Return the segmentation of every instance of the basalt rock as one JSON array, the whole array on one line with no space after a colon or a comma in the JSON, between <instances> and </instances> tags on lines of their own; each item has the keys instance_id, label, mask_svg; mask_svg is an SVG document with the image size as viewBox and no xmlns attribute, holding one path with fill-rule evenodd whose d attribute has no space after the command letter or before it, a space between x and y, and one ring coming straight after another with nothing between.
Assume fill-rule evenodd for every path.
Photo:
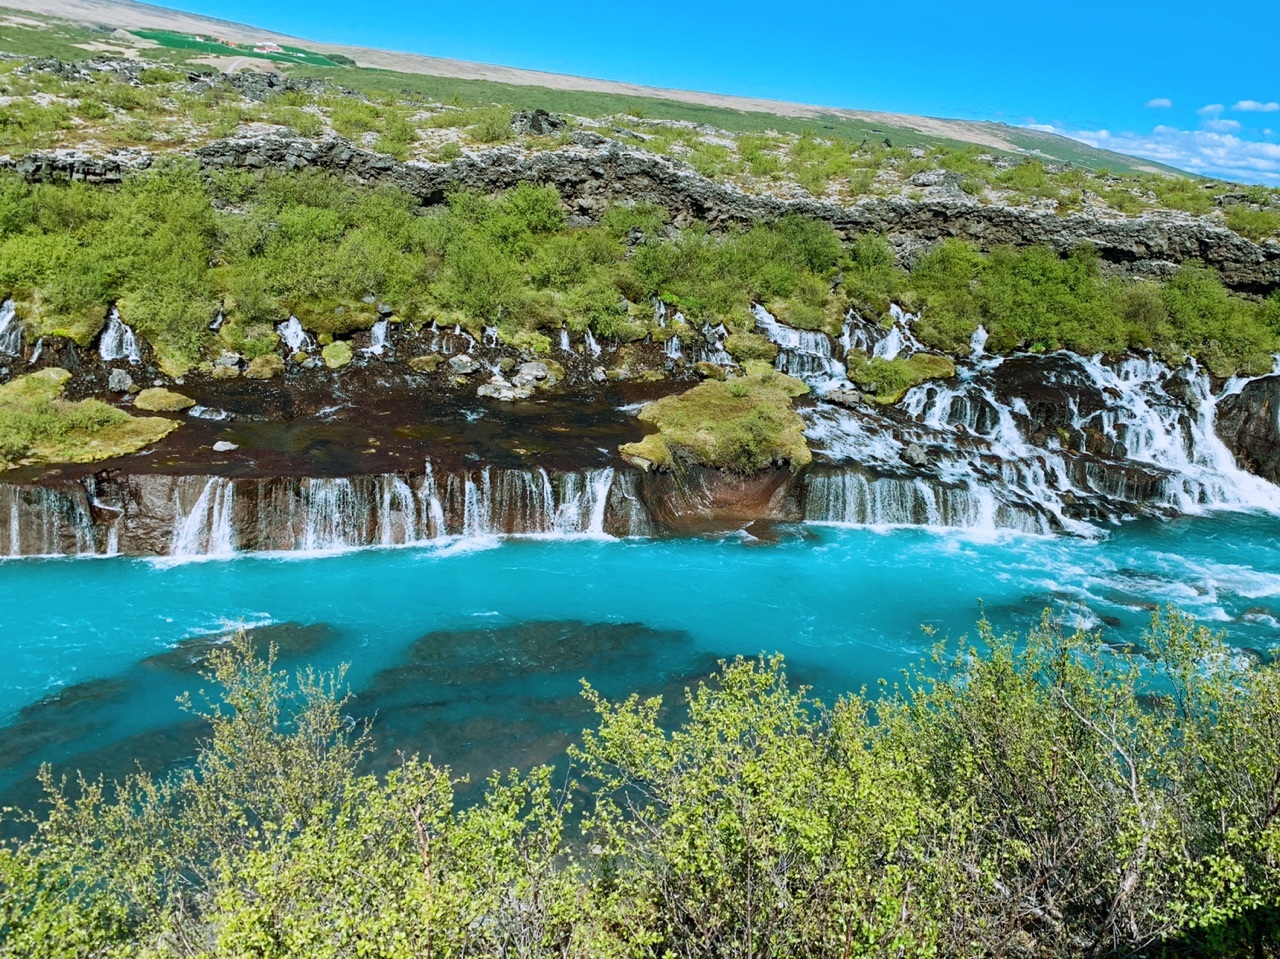
<instances>
[{"instance_id":1,"label":"basalt rock","mask_svg":"<svg viewBox=\"0 0 1280 959\"><path fill-rule=\"evenodd\" d=\"M1216 426L1219 435L1232 451L1241 467L1275 483L1280 483L1280 376L1269 376L1250 382L1237 394L1225 397L1219 402Z\"/></svg>"},{"instance_id":2,"label":"basalt rock","mask_svg":"<svg viewBox=\"0 0 1280 959\"><path fill-rule=\"evenodd\" d=\"M1088 244L1105 262L1138 276L1164 277L1184 261L1215 266L1225 284L1239 293L1265 295L1280 287L1280 242L1255 243L1211 220L1175 211L1152 211L1139 216L1104 219L1084 213L1061 214L986 204L964 194L940 192L925 199L869 197L847 207L825 201L752 195L728 184L715 183L684 164L592 134L589 142L575 135L574 147L529 153L512 146L467 155L448 163L406 162L359 148L338 137L316 140L278 136L253 136L216 141L195 149L191 155L206 169L322 169L365 182L396 186L433 205L458 188L492 193L525 182L554 186L574 212L594 219L616 200L657 204L673 212L677 224L699 220L717 224L751 223L796 213L825 220L845 236L882 232L905 251L948 237L967 240L986 250L1003 245L1044 244L1063 252ZM68 177L96 182L119 182L128 170L150 166L151 154L124 150L100 157L69 150L17 158L0 157L0 169L12 169L35 181Z\"/></svg>"}]
</instances>

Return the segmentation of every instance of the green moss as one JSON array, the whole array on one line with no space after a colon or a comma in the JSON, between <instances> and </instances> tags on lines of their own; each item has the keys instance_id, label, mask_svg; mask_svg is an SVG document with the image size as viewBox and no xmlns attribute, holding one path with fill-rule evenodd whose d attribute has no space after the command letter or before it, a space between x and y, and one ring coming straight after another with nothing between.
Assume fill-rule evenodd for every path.
<instances>
[{"instance_id":1,"label":"green moss","mask_svg":"<svg viewBox=\"0 0 1280 959\"><path fill-rule=\"evenodd\" d=\"M24 463L70 463L93 462L128 454L157 441L179 426L178 422L162 418L137 418L98 400L68 402L61 398L66 383L72 375L65 370L50 368L20 377L0 387L0 469Z\"/></svg>"},{"instance_id":2,"label":"green moss","mask_svg":"<svg viewBox=\"0 0 1280 959\"><path fill-rule=\"evenodd\" d=\"M284 373L285 367L283 359L277 353L269 353L254 358L249 363L244 375L249 378L262 380L271 379Z\"/></svg>"},{"instance_id":3,"label":"green moss","mask_svg":"<svg viewBox=\"0 0 1280 959\"><path fill-rule=\"evenodd\" d=\"M324 347L322 351L322 357L327 367L331 369L337 369L348 365L353 357L353 351L351 345L346 341L335 341Z\"/></svg>"},{"instance_id":4,"label":"green moss","mask_svg":"<svg viewBox=\"0 0 1280 959\"><path fill-rule=\"evenodd\" d=\"M778 346L762 335L755 333L748 332L730 334L726 339L725 348L734 358L740 361L753 360L763 360L772 361L778 354Z\"/></svg>"},{"instance_id":5,"label":"green moss","mask_svg":"<svg viewBox=\"0 0 1280 959\"><path fill-rule=\"evenodd\" d=\"M638 417L657 428L658 432L619 448L624 457L660 468L670 466L677 456L705 466L755 474L775 464L789 464L793 470L806 466L813 459L803 433L804 422L792 406L792 399L807 392L806 384L774 371L764 363L753 363L745 376L723 381L708 380L681 394L662 398L643 407Z\"/></svg>"},{"instance_id":6,"label":"green moss","mask_svg":"<svg viewBox=\"0 0 1280 959\"><path fill-rule=\"evenodd\" d=\"M881 358L868 358L865 354L855 353L850 356L847 365L850 379L871 395L876 402L883 404L894 404L911 388L932 379L945 379L956 375L955 363L948 357L936 354L920 353L888 360Z\"/></svg>"},{"instance_id":7,"label":"green moss","mask_svg":"<svg viewBox=\"0 0 1280 959\"><path fill-rule=\"evenodd\" d=\"M175 412L188 409L195 405L195 400L180 393L163 388L153 387L141 391L134 400L134 407L140 410L154 412Z\"/></svg>"}]
</instances>

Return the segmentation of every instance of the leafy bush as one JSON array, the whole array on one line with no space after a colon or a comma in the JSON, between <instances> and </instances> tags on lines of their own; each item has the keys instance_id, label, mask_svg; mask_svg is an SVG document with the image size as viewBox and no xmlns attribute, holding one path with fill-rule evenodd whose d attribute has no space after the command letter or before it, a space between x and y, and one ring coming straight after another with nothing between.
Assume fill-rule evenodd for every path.
<instances>
[{"instance_id":1,"label":"leafy bush","mask_svg":"<svg viewBox=\"0 0 1280 959\"><path fill-rule=\"evenodd\" d=\"M1280 670L1238 657L1220 639L1172 611L1154 614L1137 656L1121 656L1090 634L1068 634L1047 618L1024 636L998 634L981 622L975 642L938 646L931 661L875 698L850 694L825 704L790 682L780 659L722 662L719 675L689 691L676 719L665 715L661 698L609 701L587 688L599 720L573 749L569 779L545 767L491 779L477 803L460 805L449 770L410 756L383 779L357 771L373 741L337 673L302 672L292 679L242 639L212 652L208 681L221 692L213 701L183 700L211 729L191 768L159 780L141 773L111 788L100 782L60 783L43 774L49 801L26 838L0 846L0 934L13 954L64 957L91 955L257 956L344 955L647 956L954 957L1190 954L1219 957L1268 955L1280 946L1280 874L1274 785L1280 778Z\"/></svg>"}]
</instances>

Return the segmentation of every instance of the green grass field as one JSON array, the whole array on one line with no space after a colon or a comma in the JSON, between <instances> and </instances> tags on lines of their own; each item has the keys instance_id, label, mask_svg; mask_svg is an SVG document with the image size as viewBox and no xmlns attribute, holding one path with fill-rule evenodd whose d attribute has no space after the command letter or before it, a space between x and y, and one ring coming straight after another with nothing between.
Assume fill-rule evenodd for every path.
<instances>
[{"instance_id":1,"label":"green grass field","mask_svg":"<svg viewBox=\"0 0 1280 959\"><path fill-rule=\"evenodd\" d=\"M291 46L281 46L281 52L261 52L246 44L234 45L171 31L136 29L129 32L141 38L150 40L166 48L204 54L250 57L269 60L284 64L305 65L323 67L338 67L335 62L313 51Z\"/></svg>"}]
</instances>

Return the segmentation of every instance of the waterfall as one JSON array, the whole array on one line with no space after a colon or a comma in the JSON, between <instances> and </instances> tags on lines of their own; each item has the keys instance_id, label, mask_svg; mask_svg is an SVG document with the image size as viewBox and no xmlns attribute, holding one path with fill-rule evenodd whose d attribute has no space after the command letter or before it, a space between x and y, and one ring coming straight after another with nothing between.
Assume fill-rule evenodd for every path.
<instances>
[{"instance_id":1,"label":"waterfall","mask_svg":"<svg viewBox=\"0 0 1280 959\"><path fill-rule=\"evenodd\" d=\"M1280 513L1280 488L1240 469L1215 430L1216 405L1221 396L1243 387L1233 380L1215 395L1208 375L1193 363L1175 369L1152 357L1132 355L1112 363L1063 352L1036 357L985 358L983 340L976 336L971 345L978 357L960 364L956 379L915 386L891 411L871 407L845 410L825 403L804 411L808 435L822 461L847 465L848 479L815 479L810 488L809 517L815 520L879 524L979 525L986 523L1031 531L1063 530L1084 535L1097 534L1087 521L1150 513L1180 515L1212 508L1254 508ZM907 487L916 481L926 484L938 499L939 524L928 518L923 493ZM869 344L855 322L848 337L857 349ZM889 330L871 345L873 352L894 338Z\"/></svg>"},{"instance_id":2,"label":"waterfall","mask_svg":"<svg viewBox=\"0 0 1280 959\"><path fill-rule=\"evenodd\" d=\"M561 351L567 353L572 352L572 347L569 334L567 327L561 327L559 334L559 347Z\"/></svg>"},{"instance_id":3,"label":"waterfall","mask_svg":"<svg viewBox=\"0 0 1280 959\"><path fill-rule=\"evenodd\" d=\"M725 348L725 343L729 334L727 329L722 323L713 328L708 324L704 324L702 330L704 343L697 352L697 361L706 362L724 366L736 366L735 361Z\"/></svg>"},{"instance_id":4,"label":"waterfall","mask_svg":"<svg viewBox=\"0 0 1280 959\"><path fill-rule=\"evenodd\" d=\"M783 324L759 303L751 306L756 326L768 339L779 347L779 352L774 364L776 369L789 375L807 379L826 379L845 380L845 365L834 358L831 338L822 332L798 329Z\"/></svg>"},{"instance_id":5,"label":"waterfall","mask_svg":"<svg viewBox=\"0 0 1280 959\"><path fill-rule=\"evenodd\" d=\"M388 318L381 318L372 325L370 345L364 352L373 355L381 356L388 347L390 339L390 322Z\"/></svg>"},{"instance_id":6,"label":"waterfall","mask_svg":"<svg viewBox=\"0 0 1280 959\"><path fill-rule=\"evenodd\" d=\"M983 325L979 325L971 336L969 343L970 353L973 358L982 357L985 353L985 348L989 338L989 334Z\"/></svg>"},{"instance_id":7,"label":"waterfall","mask_svg":"<svg viewBox=\"0 0 1280 959\"><path fill-rule=\"evenodd\" d=\"M674 361L679 360L683 358L683 350L681 341L679 336L674 335L665 341L664 348L664 352L668 358Z\"/></svg>"},{"instance_id":8,"label":"waterfall","mask_svg":"<svg viewBox=\"0 0 1280 959\"><path fill-rule=\"evenodd\" d=\"M585 348L588 355L593 358L598 358L603 351L589 328L585 332Z\"/></svg>"},{"instance_id":9,"label":"waterfall","mask_svg":"<svg viewBox=\"0 0 1280 959\"><path fill-rule=\"evenodd\" d=\"M654 302L654 308L655 322L659 328L665 328L667 325L667 308L665 303L660 298L656 298Z\"/></svg>"},{"instance_id":10,"label":"waterfall","mask_svg":"<svg viewBox=\"0 0 1280 959\"><path fill-rule=\"evenodd\" d=\"M499 346L499 331L497 326L486 325L483 329L482 334L482 343L487 348L495 348Z\"/></svg>"},{"instance_id":11,"label":"waterfall","mask_svg":"<svg viewBox=\"0 0 1280 959\"><path fill-rule=\"evenodd\" d=\"M235 532L233 522L235 486L231 480L221 477L211 477L204 480L202 490L188 511L183 508L184 492L191 486L188 480L179 481L175 488L174 501L175 524L168 556L175 558L226 557L235 554Z\"/></svg>"},{"instance_id":12,"label":"waterfall","mask_svg":"<svg viewBox=\"0 0 1280 959\"><path fill-rule=\"evenodd\" d=\"M276 325L275 329L290 354L307 353L311 351L314 345L313 341L303 328L301 323L296 316L291 315L287 320Z\"/></svg>"},{"instance_id":13,"label":"waterfall","mask_svg":"<svg viewBox=\"0 0 1280 959\"><path fill-rule=\"evenodd\" d=\"M21 322L17 317L15 302L11 299L5 299L0 306L0 354L19 357L23 354L23 332Z\"/></svg>"},{"instance_id":14,"label":"waterfall","mask_svg":"<svg viewBox=\"0 0 1280 959\"><path fill-rule=\"evenodd\" d=\"M0 484L0 557L91 556L100 553L98 532L93 519L88 496L82 487L55 487Z\"/></svg>"},{"instance_id":15,"label":"waterfall","mask_svg":"<svg viewBox=\"0 0 1280 959\"><path fill-rule=\"evenodd\" d=\"M113 306L109 312L107 322L99 338L98 351L102 362L112 362L126 359L132 366L141 363L141 353L137 339L132 329L123 322L117 309Z\"/></svg>"}]
</instances>

